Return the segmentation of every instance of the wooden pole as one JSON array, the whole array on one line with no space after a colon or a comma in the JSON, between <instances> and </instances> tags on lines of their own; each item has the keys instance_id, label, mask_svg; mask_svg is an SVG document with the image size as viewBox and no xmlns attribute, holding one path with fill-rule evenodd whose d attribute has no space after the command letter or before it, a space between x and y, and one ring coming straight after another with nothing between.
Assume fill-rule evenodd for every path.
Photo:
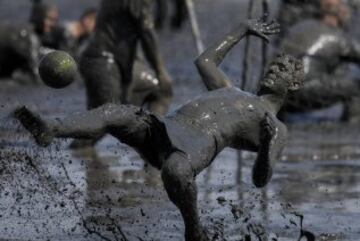
<instances>
[{"instance_id":1,"label":"wooden pole","mask_svg":"<svg viewBox=\"0 0 360 241\"><path fill-rule=\"evenodd\" d=\"M196 45L197 51L199 55L203 53L204 49L204 46L201 37L199 26L197 19L197 18L194 5L193 0L185 0L191 24L193 37Z\"/></svg>"},{"instance_id":2,"label":"wooden pole","mask_svg":"<svg viewBox=\"0 0 360 241\"><path fill-rule=\"evenodd\" d=\"M240 87L243 90L245 90L247 83L248 76L249 64L248 64L250 52L250 38L248 35L245 40L244 55L243 62L242 67L243 65L242 72L242 79ZM254 6L254 0L249 0L248 11L247 19L251 19Z\"/></svg>"},{"instance_id":3,"label":"wooden pole","mask_svg":"<svg viewBox=\"0 0 360 241\"><path fill-rule=\"evenodd\" d=\"M264 40L262 43L262 57L261 74L261 78L263 74L264 74L266 66L267 66L268 56L267 57L268 51L268 46L266 42ZM268 0L262 0L262 4L263 14L265 21L267 21L269 16L269 5Z\"/></svg>"}]
</instances>

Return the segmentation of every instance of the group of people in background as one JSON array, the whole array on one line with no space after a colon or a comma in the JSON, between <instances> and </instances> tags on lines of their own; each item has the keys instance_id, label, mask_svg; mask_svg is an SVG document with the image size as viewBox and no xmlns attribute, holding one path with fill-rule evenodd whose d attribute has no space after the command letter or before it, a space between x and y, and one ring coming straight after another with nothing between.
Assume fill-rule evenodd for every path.
<instances>
[{"instance_id":1,"label":"group of people in background","mask_svg":"<svg viewBox=\"0 0 360 241\"><path fill-rule=\"evenodd\" d=\"M284 108L284 112L305 112L328 107L340 102L344 104L344 110L341 119L345 121L358 121L360 116L360 106L358 103L360 95L360 78L351 74L349 70L349 64L360 65L360 41L353 37L355 34L355 28L350 25L351 19L351 15L350 3L343 0L318 0L314 1L298 0L284 0L279 13L279 21L283 27L282 35L278 41L278 45L279 51L285 52L302 59L304 65L305 77L304 87L299 91L290 96Z\"/></svg>"},{"instance_id":2,"label":"group of people in background","mask_svg":"<svg viewBox=\"0 0 360 241\"><path fill-rule=\"evenodd\" d=\"M29 23L16 26L0 22L0 77L12 78L21 84L40 83L37 71L37 64L43 55L54 49L68 51L77 60L85 83L89 108L93 108L109 102L133 103L137 105L145 105L151 110L161 114L165 114L171 101L172 91L171 84L172 80L164 65L157 42L156 29L161 29L166 24L172 8L170 25L175 28L181 27L188 16L185 0L171 0L101 1L100 8L96 7L85 9L78 20L59 23L59 12L57 6L41 0L32 0L33 4L30 12ZM282 0L278 11L278 21L282 27L282 31L275 41L277 52L286 52L304 60L306 79L304 88L290 97L281 114L285 116L285 112L302 112L330 106L338 102L343 102L345 107L342 119L349 120L360 114L360 107L356 104L359 94L359 80L348 74L346 63L360 64L360 43L351 36L352 29L348 27L351 20L350 6L354 5L353 1L337 0ZM112 16L116 4L125 6L124 11L120 16ZM139 42L143 48L137 48ZM140 56L145 56L146 61Z\"/></svg>"}]
</instances>

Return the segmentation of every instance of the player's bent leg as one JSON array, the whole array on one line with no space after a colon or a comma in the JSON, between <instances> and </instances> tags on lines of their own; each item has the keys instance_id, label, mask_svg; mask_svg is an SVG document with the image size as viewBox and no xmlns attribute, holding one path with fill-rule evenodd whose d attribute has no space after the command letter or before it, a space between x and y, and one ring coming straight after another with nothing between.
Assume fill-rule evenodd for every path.
<instances>
[{"instance_id":1,"label":"player's bent leg","mask_svg":"<svg viewBox=\"0 0 360 241\"><path fill-rule=\"evenodd\" d=\"M111 134L120 139L125 141L135 139L139 142L143 140L139 137L146 135L139 135L147 130L152 116L144 112L141 108L129 105L123 105L107 104L98 108L80 113L75 114L63 119L47 120L43 120L36 114L30 111L25 107L20 108L15 111L15 116L23 124L26 129L30 131L38 143L43 146L50 144L52 137L61 138L80 138L91 139L107 133Z\"/></svg>"},{"instance_id":2,"label":"player's bent leg","mask_svg":"<svg viewBox=\"0 0 360 241\"><path fill-rule=\"evenodd\" d=\"M198 212L197 203L197 188L195 180L195 174L190 161L186 155L180 152L173 152L163 165L161 171L162 179L170 200L179 208L185 224L185 235L186 241L205 241L209 240L201 225Z\"/></svg>"}]
</instances>

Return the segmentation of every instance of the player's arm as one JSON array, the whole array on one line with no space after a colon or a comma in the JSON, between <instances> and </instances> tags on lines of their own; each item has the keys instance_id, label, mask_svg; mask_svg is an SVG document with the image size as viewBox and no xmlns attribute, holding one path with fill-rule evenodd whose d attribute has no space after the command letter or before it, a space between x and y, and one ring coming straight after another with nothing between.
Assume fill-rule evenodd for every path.
<instances>
[{"instance_id":1,"label":"player's arm","mask_svg":"<svg viewBox=\"0 0 360 241\"><path fill-rule=\"evenodd\" d=\"M44 146L51 144L53 138L82 138L89 139L96 138L107 133L113 134L122 141L129 143L131 142L138 141L142 142L149 128L149 123L152 119L152 116L145 111L138 107L130 105L125 105L105 104L95 109L73 114L65 118L49 120L44 119L39 115L23 106L18 108L14 112L14 117L18 119L25 128L32 134L39 145Z\"/></svg>"},{"instance_id":2,"label":"player's arm","mask_svg":"<svg viewBox=\"0 0 360 241\"><path fill-rule=\"evenodd\" d=\"M160 90L164 96L165 95L172 96L172 91L171 84L172 80L166 69L162 58L160 54L156 33L154 29L154 26L152 14L150 12L151 10L143 10L143 14L139 20L139 33L141 38L141 42L145 56L151 66L155 71L159 81Z\"/></svg>"},{"instance_id":3,"label":"player's arm","mask_svg":"<svg viewBox=\"0 0 360 241\"><path fill-rule=\"evenodd\" d=\"M279 159L286 142L287 136L287 131L285 126L271 114L266 114L263 121L261 122L260 137L260 146L258 151L258 155L253 168L252 176L253 182L256 187L262 187L266 185L270 180L272 175L272 170L277 160Z\"/></svg>"},{"instance_id":4,"label":"player's arm","mask_svg":"<svg viewBox=\"0 0 360 241\"><path fill-rule=\"evenodd\" d=\"M202 79L208 90L212 90L220 88L232 86L231 82L227 75L218 67L222 62L229 51L243 38L247 35L254 35L262 38L268 41L267 35L275 34L279 32L279 25L273 22L269 23L264 22L261 18L256 20L249 20L246 22L242 23L236 28L232 31L224 36L219 40L213 44L202 54L196 59L195 64Z\"/></svg>"}]
</instances>

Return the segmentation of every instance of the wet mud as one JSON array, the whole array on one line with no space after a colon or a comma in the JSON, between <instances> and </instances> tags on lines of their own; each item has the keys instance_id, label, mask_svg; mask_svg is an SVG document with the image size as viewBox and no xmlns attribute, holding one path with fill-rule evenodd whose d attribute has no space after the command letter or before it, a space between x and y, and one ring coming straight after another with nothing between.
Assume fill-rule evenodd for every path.
<instances>
[{"instance_id":1,"label":"wet mud","mask_svg":"<svg viewBox=\"0 0 360 241\"><path fill-rule=\"evenodd\" d=\"M73 151L68 149L71 140L60 140L46 149L37 147L29 135L9 114L19 104L24 104L46 116L63 116L86 108L84 88L80 81L63 90L53 90L47 87L20 87L8 81L2 81L0 91L0 240L73 240L77 241L100 240L147 240L172 241L183 240L184 229L181 217L175 206L170 202L163 188L158 171L148 168L134 151L110 137L106 137L95 148ZM214 240L243 240L296 241L307 231L313 233L319 241L359 241L360 223L357 219L360 215L360 154L358 134L360 126L347 124L325 123L323 124L294 124L290 126L290 140L274 171L273 179L265 189L256 189L251 183L251 169L255 156L251 153L244 152L240 162L236 151L227 149L220 154L211 167L202 172L197 180L199 187L199 204L202 221ZM181 35L164 31L161 36L162 46L171 73L175 78L175 96L172 109L205 91L191 61L196 57L189 31L186 27ZM203 25L205 42L228 31L232 26L223 26L224 21L242 19L246 8L234 0L229 0L224 4L209 0L203 0L199 11L200 23L208 23ZM223 67L237 81L241 72L242 44L227 59ZM172 46L191 46L183 51L172 52ZM228 14L216 17L209 23L208 18L226 10ZM95 1L79 1L77 8ZM65 9L72 1L61 1L61 7ZM23 10L28 2L24 0L21 5ZM256 80L256 69L251 78ZM67 13L70 18L76 13ZM301 216L305 219L301 227ZM258 62L254 56L252 61Z\"/></svg>"}]
</instances>

